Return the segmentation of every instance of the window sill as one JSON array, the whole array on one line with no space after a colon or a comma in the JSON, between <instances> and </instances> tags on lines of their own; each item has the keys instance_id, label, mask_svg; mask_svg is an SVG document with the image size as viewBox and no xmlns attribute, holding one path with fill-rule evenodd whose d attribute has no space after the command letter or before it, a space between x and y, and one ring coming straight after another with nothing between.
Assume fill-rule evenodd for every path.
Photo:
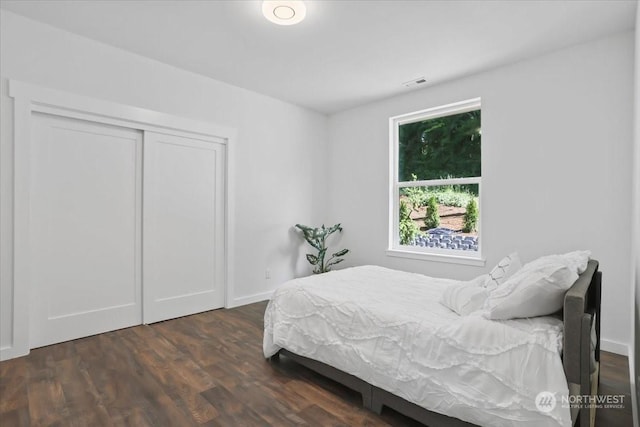
<instances>
[{"instance_id":1,"label":"window sill","mask_svg":"<svg viewBox=\"0 0 640 427\"><path fill-rule=\"evenodd\" d=\"M398 249L387 249L387 256L413 259L429 261L448 263L467 265L477 266L481 267L485 266L486 259L479 257L473 257L441 253L429 253Z\"/></svg>"}]
</instances>

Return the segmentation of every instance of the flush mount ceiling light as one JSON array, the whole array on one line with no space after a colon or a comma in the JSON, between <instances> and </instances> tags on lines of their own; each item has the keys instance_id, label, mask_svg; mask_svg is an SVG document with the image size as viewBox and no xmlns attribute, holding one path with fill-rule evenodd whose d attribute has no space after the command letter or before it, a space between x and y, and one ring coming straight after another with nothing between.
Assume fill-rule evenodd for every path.
<instances>
[{"instance_id":1,"label":"flush mount ceiling light","mask_svg":"<svg viewBox=\"0 0 640 427\"><path fill-rule=\"evenodd\" d=\"M299 0L264 0L262 6L262 12L267 19L272 22L279 25L293 25L302 21L306 15L306 7L303 1Z\"/></svg>"}]
</instances>

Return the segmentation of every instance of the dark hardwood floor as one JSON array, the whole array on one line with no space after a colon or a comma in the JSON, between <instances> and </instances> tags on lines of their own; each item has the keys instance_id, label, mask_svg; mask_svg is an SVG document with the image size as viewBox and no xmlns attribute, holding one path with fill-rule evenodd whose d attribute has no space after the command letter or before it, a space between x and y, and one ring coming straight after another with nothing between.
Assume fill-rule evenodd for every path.
<instances>
[{"instance_id":1,"label":"dark hardwood floor","mask_svg":"<svg viewBox=\"0 0 640 427\"><path fill-rule=\"evenodd\" d=\"M298 365L284 357L277 363L269 363L262 356L262 319L266 303L258 303L230 310L218 310L150 325L130 328L33 350L30 355L0 363L0 426L226 426L277 426L296 425L327 426L419 426L417 422L387 409L379 416L362 408L359 395ZM627 358L605 352L602 359L601 394L626 394L625 409L603 409L598 412L596 425L602 427L632 426Z\"/></svg>"}]
</instances>

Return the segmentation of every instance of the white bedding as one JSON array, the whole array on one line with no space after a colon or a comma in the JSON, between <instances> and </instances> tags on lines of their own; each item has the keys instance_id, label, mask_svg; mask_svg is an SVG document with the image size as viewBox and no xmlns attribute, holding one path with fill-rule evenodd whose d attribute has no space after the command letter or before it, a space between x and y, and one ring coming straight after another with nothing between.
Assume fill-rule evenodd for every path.
<instances>
[{"instance_id":1,"label":"white bedding","mask_svg":"<svg viewBox=\"0 0 640 427\"><path fill-rule=\"evenodd\" d=\"M483 426L571 426L569 409L563 407L561 397L569 394L561 360L562 320L551 317L502 321L487 320L476 314L461 317L438 302L445 287L460 282L371 266L362 266L289 281L276 290L265 312L264 355L268 358L282 348L325 363L353 375L427 409ZM554 392L558 403L550 413L536 410L535 398L542 391Z\"/></svg>"}]
</instances>

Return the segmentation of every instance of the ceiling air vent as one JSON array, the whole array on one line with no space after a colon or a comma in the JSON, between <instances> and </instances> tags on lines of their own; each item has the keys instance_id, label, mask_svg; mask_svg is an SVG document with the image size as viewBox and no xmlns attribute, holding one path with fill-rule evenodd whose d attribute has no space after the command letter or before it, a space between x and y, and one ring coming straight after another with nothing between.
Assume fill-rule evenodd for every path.
<instances>
[{"instance_id":1,"label":"ceiling air vent","mask_svg":"<svg viewBox=\"0 0 640 427\"><path fill-rule=\"evenodd\" d=\"M404 86L410 88L416 87L426 83L427 82L425 78L426 77L420 77L403 83Z\"/></svg>"}]
</instances>

